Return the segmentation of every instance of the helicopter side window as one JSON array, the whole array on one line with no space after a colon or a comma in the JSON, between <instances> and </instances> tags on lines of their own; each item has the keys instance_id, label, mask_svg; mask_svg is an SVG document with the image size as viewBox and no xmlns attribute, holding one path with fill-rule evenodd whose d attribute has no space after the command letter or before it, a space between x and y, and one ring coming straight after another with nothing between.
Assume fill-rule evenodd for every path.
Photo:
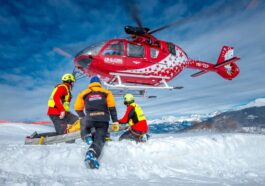
<instances>
[{"instance_id":1,"label":"helicopter side window","mask_svg":"<svg viewBox=\"0 0 265 186\"><path fill-rule=\"evenodd\" d=\"M158 50L154 48L150 48L150 52L151 58L157 58L158 54L159 54L159 50Z\"/></svg>"},{"instance_id":2,"label":"helicopter side window","mask_svg":"<svg viewBox=\"0 0 265 186\"><path fill-rule=\"evenodd\" d=\"M91 45L84 49L80 52L78 54L77 53L75 57L78 57L82 55L97 55L100 50L102 47L103 46L104 46L106 42L99 42L101 43L96 43Z\"/></svg>"},{"instance_id":3,"label":"helicopter side window","mask_svg":"<svg viewBox=\"0 0 265 186\"><path fill-rule=\"evenodd\" d=\"M175 45L172 43L168 42L167 44L169 53L173 54L172 55L176 56L176 54Z\"/></svg>"},{"instance_id":4,"label":"helicopter side window","mask_svg":"<svg viewBox=\"0 0 265 186\"><path fill-rule=\"evenodd\" d=\"M111 43L107 46L107 48L103 51L103 55L116 55L120 56L124 55L123 42L119 41L118 42L116 41Z\"/></svg>"},{"instance_id":5,"label":"helicopter side window","mask_svg":"<svg viewBox=\"0 0 265 186\"><path fill-rule=\"evenodd\" d=\"M127 55L130 57L144 57L144 47L140 45L136 45L128 43L127 48Z\"/></svg>"}]
</instances>

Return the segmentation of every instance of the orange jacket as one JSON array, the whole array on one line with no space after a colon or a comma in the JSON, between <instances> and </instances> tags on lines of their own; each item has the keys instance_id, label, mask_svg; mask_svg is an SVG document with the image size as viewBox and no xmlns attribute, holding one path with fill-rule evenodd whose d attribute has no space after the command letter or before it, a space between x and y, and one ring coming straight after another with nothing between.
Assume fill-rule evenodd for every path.
<instances>
[{"instance_id":1,"label":"orange jacket","mask_svg":"<svg viewBox=\"0 0 265 186\"><path fill-rule=\"evenodd\" d=\"M101 87L101 84L97 82L92 82L94 83L89 84L88 88L80 92L76 99L74 107L77 112L78 113L83 112L84 108L86 112L86 113L89 118L89 119L97 121L109 121L109 112L110 114L113 122L116 122L117 120L116 106L114 97L111 91L105 89Z\"/></svg>"}]
</instances>

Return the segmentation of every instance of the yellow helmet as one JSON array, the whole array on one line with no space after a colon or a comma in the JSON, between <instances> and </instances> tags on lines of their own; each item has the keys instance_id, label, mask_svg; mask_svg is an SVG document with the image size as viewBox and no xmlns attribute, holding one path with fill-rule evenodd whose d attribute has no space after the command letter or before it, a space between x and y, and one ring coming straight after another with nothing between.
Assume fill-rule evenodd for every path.
<instances>
[{"instance_id":1,"label":"yellow helmet","mask_svg":"<svg viewBox=\"0 0 265 186\"><path fill-rule=\"evenodd\" d=\"M73 74L67 73L68 74L64 74L62 77L62 81L65 82L75 82L75 78Z\"/></svg>"},{"instance_id":2,"label":"yellow helmet","mask_svg":"<svg viewBox=\"0 0 265 186\"><path fill-rule=\"evenodd\" d=\"M124 95L124 104L129 104L134 102L134 96L132 94L128 93Z\"/></svg>"}]
</instances>

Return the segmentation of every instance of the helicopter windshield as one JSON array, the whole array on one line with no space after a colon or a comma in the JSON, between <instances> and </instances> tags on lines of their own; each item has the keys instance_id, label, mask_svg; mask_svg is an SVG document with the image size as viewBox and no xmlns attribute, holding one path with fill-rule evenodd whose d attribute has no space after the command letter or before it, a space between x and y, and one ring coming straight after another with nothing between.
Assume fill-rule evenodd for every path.
<instances>
[{"instance_id":1,"label":"helicopter windshield","mask_svg":"<svg viewBox=\"0 0 265 186\"><path fill-rule=\"evenodd\" d=\"M80 52L74 57L77 57L83 55L97 55L102 47L106 42L99 42L101 43L96 43L89 46Z\"/></svg>"}]
</instances>

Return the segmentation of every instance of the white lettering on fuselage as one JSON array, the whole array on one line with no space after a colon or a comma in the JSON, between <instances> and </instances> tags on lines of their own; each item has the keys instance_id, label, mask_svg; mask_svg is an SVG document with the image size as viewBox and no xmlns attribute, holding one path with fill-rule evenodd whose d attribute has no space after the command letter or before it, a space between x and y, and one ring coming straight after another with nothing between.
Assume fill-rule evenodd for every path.
<instances>
[{"instance_id":1,"label":"white lettering on fuselage","mask_svg":"<svg viewBox=\"0 0 265 186\"><path fill-rule=\"evenodd\" d=\"M209 68L209 65L208 64L200 63L196 63L197 68L198 67Z\"/></svg>"},{"instance_id":2,"label":"white lettering on fuselage","mask_svg":"<svg viewBox=\"0 0 265 186\"><path fill-rule=\"evenodd\" d=\"M106 63L115 64L123 64L123 60L118 58L111 58L107 57L105 58L104 59L105 64Z\"/></svg>"}]
</instances>

